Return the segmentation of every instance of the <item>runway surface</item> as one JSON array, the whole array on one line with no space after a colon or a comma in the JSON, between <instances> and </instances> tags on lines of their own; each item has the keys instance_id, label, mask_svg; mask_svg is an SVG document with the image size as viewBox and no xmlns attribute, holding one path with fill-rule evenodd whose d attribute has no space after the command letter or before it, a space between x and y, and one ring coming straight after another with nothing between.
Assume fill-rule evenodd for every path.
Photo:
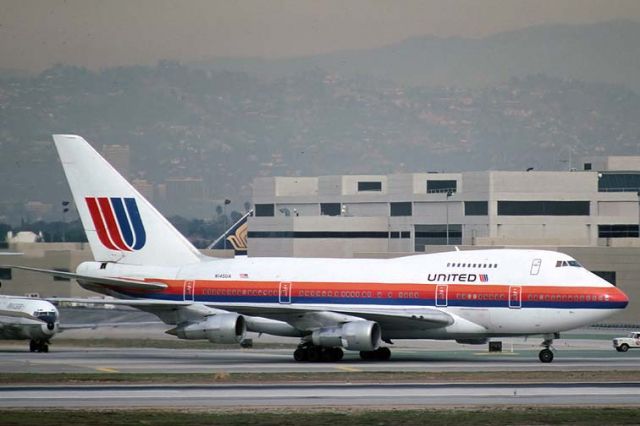
<instances>
[{"instance_id":1,"label":"runway surface","mask_svg":"<svg viewBox=\"0 0 640 426\"><path fill-rule=\"evenodd\" d=\"M619 353L611 348L595 349L591 348L558 350L552 364L541 364L537 359L538 348L522 348L497 354L489 354L484 347L462 347L458 349L438 350L431 348L402 348L393 350L391 360L386 362L362 362L356 353L346 351L344 361L333 363L300 363L292 360L292 349L243 349L233 350L133 348L81 348L53 346L49 353L29 353L24 346L0 345L0 373L81 373L110 372L133 373L200 373L227 372L256 373L370 371L405 372L409 371L454 372L518 371L617 370L640 370L640 350ZM439 347L436 341L433 347Z\"/></svg>"},{"instance_id":2,"label":"runway surface","mask_svg":"<svg viewBox=\"0 0 640 426\"><path fill-rule=\"evenodd\" d=\"M306 384L262 385L142 385L48 386L0 387L0 407L76 408L193 407L232 407L239 409L246 407L281 407L316 406L324 408L366 406L387 407L420 406L527 405L637 405L640 398L640 383L522 384L515 383L506 385L480 384Z\"/></svg>"}]
</instances>

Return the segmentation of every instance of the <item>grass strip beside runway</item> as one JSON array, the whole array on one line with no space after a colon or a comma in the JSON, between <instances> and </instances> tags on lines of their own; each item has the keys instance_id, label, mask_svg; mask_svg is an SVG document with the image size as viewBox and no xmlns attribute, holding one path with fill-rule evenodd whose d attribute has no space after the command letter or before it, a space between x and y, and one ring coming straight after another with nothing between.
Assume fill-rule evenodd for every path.
<instances>
[{"instance_id":1,"label":"grass strip beside runway","mask_svg":"<svg viewBox=\"0 0 640 426\"><path fill-rule=\"evenodd\" d=\"M334 383L440 383L470 382L503 383L515 382L519 383L598 382L640 382L640 370L563 371L502 371L498 373L490 371L480 372L360 372L352 371L320 372L236 373L217 372L197 373L116 373L104 368L103 372L89 373L0 373L0 385L32 384L139 384L234 384L293 383L315 382Z\"/></svg>"},{"instance_id":2,"label":"grass strip beside runway","mask_svg":"<svg viewBox=\"0 0 640 426\"><path fill-rule=\"evenodd\" d=\"M589 407L569 408L547 407L519 408L493 408L477 409L455 408L419 410L413 409L380 410L369 407L355 409L349 408L330 410L305 409L287 410L251 410L247 412L240 408L232 410L205 411L199 410L42 410L0 410L0 418L5 426L31 425L35 424L58 425L90 425L94 426L133 425L221 425L230 426L241 425L264 426L269 425L298 426L302 423L306 426L327 425L371 426L402 425L449 425L453 424L476 425L506 425L521 424L534 425L560 424L599 425L637 424L640 417L640 408L616 407Z\"/></svg>"}]
</instances>

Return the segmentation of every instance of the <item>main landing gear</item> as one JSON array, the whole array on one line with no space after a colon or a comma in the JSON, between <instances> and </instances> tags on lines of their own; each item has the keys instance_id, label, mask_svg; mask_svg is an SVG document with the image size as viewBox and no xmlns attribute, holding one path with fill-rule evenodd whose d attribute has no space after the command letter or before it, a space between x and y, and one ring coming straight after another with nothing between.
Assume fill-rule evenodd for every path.
<instances>
[{"instance_id":1,"label":"main landing gear","mask_svg":"<svg viewBox=\"0 0 640 426\"><path fill-rule=\"evenodd\" d=\"M337 347L324 347L307 344L307 345L302 344L294 352L294 360L300 362L308 361L311 362L336 362L341 360L344 354L341 348Z\"/></svg>"},{"instance_id":2,"label":"main landing gear","mask_svg":"<svg viewBox=\"0 0 640 426\"><path fill-rule=\"evenodd\" d=\"M31 340L30 343L30 347L29 345L30 352L40 352L47 353L49 349L48 345L46 341L41 341Z\"/></svg>"},{"instance_id":3,"label":"main landing gear","mask_svg":"<svg viewBox=\"0 0 640 426\"><path fill-rule=\"evenodd\" d=\"M344 354L342 349L339 347L322 347L306 343L303 343L295 350L293 354L295 361L302 362L306 361L311 362L336 362L342 360ZM373 351L360 351L359 355L362 360L369 361L386 361L390 359L391 353L390 349L386 347L381 347Z\"/></svg>"},{"instance_id":4,"label":"main landing gear","mask_svg":"<svg viewBox=\"0 0 640 426\"><path fill-rule=\"evenodd\" d=\"M539 360L543 363L550 363L553 361L554 355L551 349L552 347L553 339L560 337L559 333L555 333L552 335L544 335L544 340L541 345L545 348L539 352Z\"/></svg>"},{"instance_id":5,"label":"main landing gear","mask_svg":"<svg viewBox=\"0 0 640 426\"><path fill-rule=\"evenodd\" d=\"M390 349L387 347L380 347L373 351L360 351L360 359L367 361L386 361L390 359L391 353Z\"/></svg>"}]
</instances>

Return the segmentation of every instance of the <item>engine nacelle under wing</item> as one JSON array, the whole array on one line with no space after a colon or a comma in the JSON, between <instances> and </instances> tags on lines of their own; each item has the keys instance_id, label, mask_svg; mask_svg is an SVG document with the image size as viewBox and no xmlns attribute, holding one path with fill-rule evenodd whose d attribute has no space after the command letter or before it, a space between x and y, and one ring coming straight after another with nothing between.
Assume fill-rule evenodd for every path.
<instances>
[{"instance_id":1,"label":"engine nacelle under wing","mask_svg":"<svg viewBox=\"0 0 640 426\"><path fill-rule=\"evenodd\" d=\"M380 327L375 321L355 321L346 323L341 326L320 328L312 333L312 343L318 346L332 347L341 346L348 350L365 351L373 351L379 347L381 339L381 331Z\"/></svg>"},{"instance_id":2,"label":"engine nacelle under wing","mask_svg":"<svg viewBox=\"0 0 640 426\"><path fill-rule=\"evenodd\" d=\"M226 313L224 314L217 314L206 318L205 320L183 326L179 326L172 330L168 331L169 334L175 334L178 338L191 340L200 339L206 339L213 343L238 343L243 340L246 332L246 325L244 317L235 313Z\"/></svg>"}]
</instances>

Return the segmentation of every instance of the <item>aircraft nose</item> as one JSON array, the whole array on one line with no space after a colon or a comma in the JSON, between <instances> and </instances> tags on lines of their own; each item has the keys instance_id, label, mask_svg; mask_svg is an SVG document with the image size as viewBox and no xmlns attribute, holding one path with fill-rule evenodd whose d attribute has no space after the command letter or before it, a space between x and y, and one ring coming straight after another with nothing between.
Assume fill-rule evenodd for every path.
<instances>
[{"instance_id":1,"label":"aircraft nose","mask_svg":"<svg viewBox=\"0 0 640 426\"><path fill-rule=\"evenodd\" d=\"M617 288L615 288L614 300L619 303L621 308L625 308L628 304L629 303L629 299L627 295L621 290Z\"/></svg>"}]
</instances>

